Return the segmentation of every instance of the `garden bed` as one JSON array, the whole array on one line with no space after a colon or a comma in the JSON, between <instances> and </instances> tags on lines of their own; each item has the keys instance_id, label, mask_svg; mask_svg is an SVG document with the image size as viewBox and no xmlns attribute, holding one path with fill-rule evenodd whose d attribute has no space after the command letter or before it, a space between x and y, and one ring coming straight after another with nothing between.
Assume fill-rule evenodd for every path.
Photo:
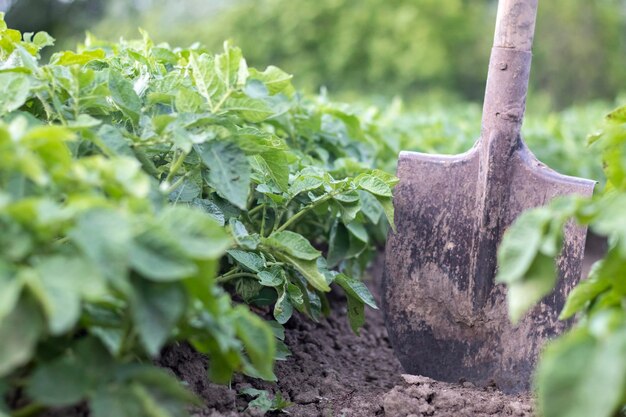
<instances>
[{"instance_id":1,"label":"garden bed","mask_svg":"<svg viewBox=\"0 0 626 417\"><path fill-rule=\"evenodd\" d=\"M248 387L264 389L273 394L278 391L294 404L285 410L290 415L303 417L326 416L362 417L371 416L437 416L471 417L486 416L532 416L532 400L530 395L511 396L503 394L493 387L475 387L470 383L448 384L417 376L402 375L402 370L390 346L381 311L368 309L366 313L366 323L359 336L354 335L348 324L345 299L330 295L332 311L331 316L317 323L296 315L286 326L286 342L292 352L287 361L279 362L276 369L278 384L271 384L239 376L234 379L230 387L212 384L206 380L207 359L184 344L166 348L159 363L170 368L204 400L205 405L195 411L194 416L228 417L261 415L252 410L244 411L250 398L236 393ZM382 260L382 255L370 271L371 280L369 285L378 301Z\"/></svg>"},{"instance_id":2,"label":"garden bed","mask_svg":"<svg viewBox=\"0 0 626 417\"><path fill-rule=\"evenodd\" d=\"M166 348L159 363L171 369L203 399L204 406L194 410L194 416L219 417L251 416L262 415L254 410L245 410L250 397L237 394L248 387L267 390L273 395L278 392L294 404L285 410L289 415L305 417L361 417L374 416L411 417L432 416L437 417L532 416L533 401L531 395L505 395L493 387L477 387L468 382L448 384L420 376L404 375L401 367L394 355L388 339L381 310L366 309L366 325L358 336L351 331L347 318L346 300L334 292L329 296L333 313L318 323L297 315L286 325L286 342L292 353L288 360L277 363L276 373L279 382L271 384L237 375L230 387L213 384L206 379L207 359L183 344ZM587 242L586 255L583 268L583 277L587 274L592 263L601 257L606 250L606 240L590 233ZM369 271L369 286L380 305L380 286L383 258L382 253Z\"/></svg>"}]
</instances>

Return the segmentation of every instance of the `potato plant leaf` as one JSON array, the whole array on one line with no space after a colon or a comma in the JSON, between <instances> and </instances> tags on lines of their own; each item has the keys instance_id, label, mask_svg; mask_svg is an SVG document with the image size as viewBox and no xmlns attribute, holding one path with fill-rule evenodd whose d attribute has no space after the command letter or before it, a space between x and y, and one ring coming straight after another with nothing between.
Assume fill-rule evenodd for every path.
<instances>
[{"instance_id":1,"label":"potato plant leaf","mask_svg":"<svg viewBox=\"0 0 626 417\"><path fill-rule=\"evenodd\" d=\"M150 279L159 282L174 281L189 277L197 272L197 266L189 259L184 256L184 251L176 240L163 229L155 227L145 231L136 236L130 250L130 265L136 270Z\"/></svg>"},{"instance_id":2,"label":"potato plant leaf","mask_svg":"<svg viewBox=\"0 0 626 417\"><path fill-rule=\"evenodd\" d=\"M208 176L205 177L210 185L222 196L240 209L245 209L248 196L250 189L250 166L246 156L237 146L231 143L223 141L212 141L196 147L196 150L204 164L208 169Z\"/></svg>"},{"instance_id":3,"label":"potato plant leaf","mask_svg":"<svg viewBox=\"0 0 626 417\"><path fill-rule=\"evenodd\" d=\"M314 260L321 256L321 252L315 249L305 237L294 232L288 231L284 231L280 232L275 232L263 241L265 244L278 249L296 258L309 261Z\"/></svg>"},{"instance_id":4,"label":"potato plant leaf","mask_svg":"<svg viewBox=\"0 0 626 417\"><path fill-rule=\"evenodd\" d=\"M354 278L348 276L342 273L335 275L335 282L342 287L349 297L352 297L357 299L371 307L371 308L378 309L377 305L372 295L363 282Z\"/></svg>"},{"instance_id":5,"label":"potato plant leaf","mask_svg":"<svg viewBox=\"0 0 626 417\"><path fill-rule=\"evenodd\" d=\"M5 114L17 109L24 104L30 92L31 83L27 75L22 73L4 72L6 73L0 73L0 114Z\"/></svg>"},{"instance_id":6,"label":"potato plant leaf","mask_svg":"<svg viewBox=\"0 0 626 417\"><path fill-rule=\"evenodd\" d=\"M0 323L0 338L3 347L0 351L0 377L4 377L17 368L30 360L44 324L40 311L31 297L26 296L21 299L15 307Z\"/></svg>"},{"instance_id":7,"label":"potato plant leaf","mask_svg":"<svg viewBox=\"0 0 626 417\"><path fill-rule=\"evenodd\" d=\"M136 328L143 345L150 356L156 357L177 323L185 311L186 297L182 287L176 283L158 283L145 280L135 280L134 285L134 293L132 313Z\"/></svg>"}]
</instances>

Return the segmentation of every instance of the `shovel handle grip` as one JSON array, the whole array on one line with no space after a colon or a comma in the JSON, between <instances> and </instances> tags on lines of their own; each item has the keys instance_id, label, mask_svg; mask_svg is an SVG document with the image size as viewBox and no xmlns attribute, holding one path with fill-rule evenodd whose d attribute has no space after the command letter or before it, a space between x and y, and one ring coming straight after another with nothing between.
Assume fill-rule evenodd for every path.
<instances>
[{"instance_id":1,"label":"shovel handle grip","mask_svg":"<svg viewBox=\"0 0 626 417\"><path fill-rule=\"evenodd\" d=\"M537 10L538 4L538 0L499 0L496 25L494 39L494 47L504 48L530 52L532 48Z\"/></svg>"}]
</instances>

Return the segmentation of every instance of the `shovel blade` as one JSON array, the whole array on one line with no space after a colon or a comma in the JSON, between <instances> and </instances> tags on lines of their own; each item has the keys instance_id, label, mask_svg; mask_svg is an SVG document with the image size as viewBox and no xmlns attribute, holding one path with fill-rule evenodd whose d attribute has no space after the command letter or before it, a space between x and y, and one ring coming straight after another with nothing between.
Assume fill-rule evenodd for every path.
<instances>
[{"instance_id":1,"label":"shovel blade","mask_svg":"<svg viewBox=\"0 0 626 417\"><path fill-rule=\"evenodd\" d=\"M490 223L489 214L498 217L499 227L483 229L477 218L484 210L483 193L479 182L480 154L477 147L462 155L442 156L403 152L398 163L399 183L393 193L397 233L390 233L387 244L383 284L383 308L390 339L396 354L406 371L444 381L455 382L466 380L482 386L495 383L502 391L514 393L528 390L537 356L545 341L562 332L568 324L557 319L567 294L580 278L586 230L572 224L566 226L563 252L558 263L560 279L556 289L514 326L508 321L505 286L494 284L497 245L503 232L523 210L549 203L555 197L568 194L591 195L595 182L561 175L540 164L520 140L521 146L511 155L507 177L509 188L496 213L487 213L482 224ZM485 233L493 233L492 238L485 239Z\"/></svg>"}]
</instances>

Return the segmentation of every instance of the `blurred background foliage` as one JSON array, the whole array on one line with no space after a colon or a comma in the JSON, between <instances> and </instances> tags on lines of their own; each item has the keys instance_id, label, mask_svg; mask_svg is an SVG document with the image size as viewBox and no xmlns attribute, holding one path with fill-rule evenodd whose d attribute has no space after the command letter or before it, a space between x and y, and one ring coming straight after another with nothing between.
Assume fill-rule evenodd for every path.
<instances>
[{"instance_id":1,"label":"blurred background foliage","mask_svg":"<svg viewBox=\"0 0 626 417\"><path fill-rule=\"evenodd\" d=\"M198 41L216 50L226 38L242 47L251 65L262 67L272 63L296 75L295 84L304 90L317 91L323 86L343 97L364 96L400 96L409 101L426 93L478 101L482 99L497 0L146 0L0 0L0 8L8 11L7 20L11 26L28 31L47 30L60 41L58 47L68 47L82 38L86 28L103 38L136 37L138 25L147 30L155 39L177 45L186 46ZM533 99L560 108L592 99L614 99L623 88L626 77L626 0L542 0L539 7L532 82Z\"/></svg>"},{"instance_id":2,"label":"blurred background foliage","mask_svg":"<svg viewBox=\"0 0 626 417\"><path fill-rule=\"evenodd\" d=\"M47 30L59 40L58 48L68 47L82 38L86 28L103 38L136 37L138 25L149 31L154 39L184 46L200 41L216 51L227 38L242 47L251 65L262 67L271 63L297 75L294 83L303 90L316 91L323 86L343 97L388 97L397 95L409 100L426 94L477 101L482 99L497 0L125 0L0 0L0 9L8 11L7 20L11 26L28 31ZM625 87L624 72L626 65L626 0L542 0L540 4L535 45L535 56L532 80L533 102L542 102L552 108L561 108L593 99L613 99Z\"/></svg>"}]
</instances>

